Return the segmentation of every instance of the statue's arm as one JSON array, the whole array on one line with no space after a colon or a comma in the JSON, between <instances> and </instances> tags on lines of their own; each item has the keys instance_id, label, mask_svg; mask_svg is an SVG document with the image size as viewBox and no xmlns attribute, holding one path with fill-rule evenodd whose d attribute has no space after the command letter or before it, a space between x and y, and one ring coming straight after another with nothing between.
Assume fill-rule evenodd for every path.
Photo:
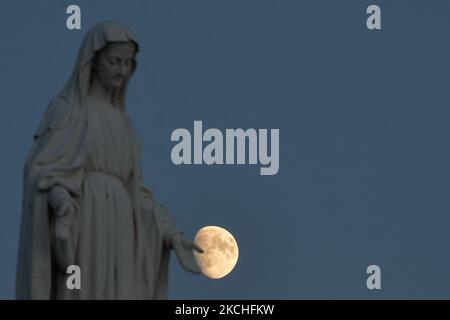
<instances>
[{"instance_id":1,"label":"statue's arm","mask_svg":"<svg viewBox=\"0 0 450 320\"><path fill-rule=\"evenodd\" d=\"M35 140L26 162L26 172L30 173L37 178L37 187L42 192L48 192L54 187L59 186L64 188L73 196L81 196L81 184L84 173L84 166L83 129L76 130L69 120L71 108L68 102L59 97L54 99L48 108L34 136Z\"/></svg>"},{"instance_id":2,"label":"statue's arm","mask_svg":"<svg viewBox=\"0 0 450 320\"><path fill-rule=\"evenodd\" d=\"M204 251L192 241L185 237L183 233L176 228L174 220L163 205L157 202L151 190L143 186L141 163L141 147L138 142L136 145L136 155L137 163L136 168L138 168L136 176L138 179L138 184L140 187L140 197L142 209L145 214L153 215L154 218L163 230L163 241L166 246L173 249L180 264L186 271L192 272L197 274L201 272L195 261L194 250L200 253Z\"/></svg>"},{"instance_id":3,"label":"statue's arm","mask_svg":"<svg viewBox=\"0 0 450 320\"><path fill-rule=\"evenodd\" d=\"M186 271L191 272L198 275L201 271L195 260L194 254L194 250L200 253L204 252L198 245L184 236L184 234L177 229L174 221L164 206L156 202L152 192L147 188L143 187L142 189L144 206L151 206L156 219L160 221L164 229L164 241L167 246L173 249L180 264ZM149 211L149 208L145 209Z\"/></svg>"},{"instance_id":4,"label":"statue's arm","mask_svg":"<svg viewBox=\"0 0 450 320\"><path fill-rule=\"evenodd\" d=\"M52 235L50 239L53 243L52 249L58 265L64 270L67 265L72 263L74 258L72 243L75 243L75 234L72 227L76 217L76 212L78 208L77 197L81 195L81 189L84 166L81 135L76 135L69 121L70 105L60 97L52 101L48 108L34 137L34 144L27 158L25 168L25 199L35 199L34 194L41 193L49 205L53 228L51 231Z\"/></svg>"},{"instance_id":5,"label":"statue's arm","mask_svg":"<svg viewBox=\"0 0 450 320\"><path fill-rule=\"evenodd\" d=\"M178 230L172 217L168 212L164 205L157 202L151 190L143 186L141 189L141 201L144 211L155 215L155 218L158 219L163 228L163 232L164 242L166 245L171 247L173 237L178 234L182 234L181 230Z\"/></svg>"}]
</instances>

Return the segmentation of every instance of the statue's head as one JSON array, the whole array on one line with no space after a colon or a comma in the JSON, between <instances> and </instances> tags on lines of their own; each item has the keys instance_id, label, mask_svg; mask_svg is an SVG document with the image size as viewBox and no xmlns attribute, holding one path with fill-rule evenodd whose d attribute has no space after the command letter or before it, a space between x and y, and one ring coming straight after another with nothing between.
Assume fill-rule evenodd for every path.
<instances>
[{"instance_id":1,"label":"statue's head","mask_svg":"<svg viewBox=\"0 0 450 320\"><path fill-rule=\"evenodd\" d=\"M91 81L95 78L106 90L115 90L121 88L124 83L129 80L136 67L136 59L137 47L135 43L130 41L131 42L110 42L104 46L101 50L97 51L92 61L91 69Z\"/></svg>"},{"instance_id":2,"label":"statue's head","mask_svg":"<svg viewBox=\"0 0 450 320\"><path fill-rule=\"evenodd\" d=\"M97 24L89 29L82 43L74 70L70 79L61 93L74 107L75 113L83 107L83 102L88 95L89 89L94 80L107 89L113 91L112 98L113 103L119 105L123 111L125 107L125 100L128 83L136 68L136 56L140 48L136 38L129 29L120 23L113 21L105 21Z\"/></svg>"}]
</instances>

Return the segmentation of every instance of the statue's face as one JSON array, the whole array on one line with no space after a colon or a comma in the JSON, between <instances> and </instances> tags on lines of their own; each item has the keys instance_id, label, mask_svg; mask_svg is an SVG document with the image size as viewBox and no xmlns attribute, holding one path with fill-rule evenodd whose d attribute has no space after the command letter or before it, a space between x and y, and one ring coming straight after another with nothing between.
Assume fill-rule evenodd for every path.
<instances>
[{"instance_id":1,"label":"statue's face","mask_svg":"<svg viewBox=\"0 0 450 320\"><path fill-rule=\"evenodd\" d=\"M94 75L105 89L109 90L119 88L130 75L133 68L135 51L134 47L132 45L125 43L113 43L106 46L98 55L93 69Z\"/></svg>"}]
</instances>

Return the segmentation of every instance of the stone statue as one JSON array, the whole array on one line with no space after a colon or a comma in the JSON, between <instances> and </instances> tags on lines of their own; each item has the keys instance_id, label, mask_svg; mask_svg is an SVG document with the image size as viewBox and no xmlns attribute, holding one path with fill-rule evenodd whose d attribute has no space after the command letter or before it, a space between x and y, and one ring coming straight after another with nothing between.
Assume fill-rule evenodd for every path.
<instances>
[{"instance_id":1,"label":"stone statue","mask_svg":"<svg viewBox=\"0 0 450 320\"><path fill-rule=\"evenodd\" d=\"M130 120L125 113L125 101L128 82L136 68L136 55L139 50L139 43L128 29L116 22L108 21L94 26L87 34L82 45L74 71L66 86L51 102L34 137L34 143L26 161L24 173L23 207L17 273L16 295L18 299L167 299L169 255L172 248L185 271L200 273L193 254L194 250L201 253L202 249L176 229L174 222L164 207L156 201L151 191L143 186L140 145ZM70 265L78 265L81 270L81 290L68 290L66 283L67 275L66 268Z\"/></svg>"}]
</instances>

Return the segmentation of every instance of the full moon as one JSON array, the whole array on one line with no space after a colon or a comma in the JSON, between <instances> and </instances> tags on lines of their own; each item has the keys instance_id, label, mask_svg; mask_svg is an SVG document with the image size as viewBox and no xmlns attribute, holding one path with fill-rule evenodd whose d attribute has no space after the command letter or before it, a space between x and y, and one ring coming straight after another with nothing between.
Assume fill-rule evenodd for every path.
<instances>
[{"instance_id":1,"label":"full moon","mask_svg":"<svg viewBox=\"0 0 450 320\"><path fill-rule=\"evenodd\" d=\"M237 242L231 233L224 229L216 226L207 226L200 229L195 236L195 241L204 251L204 253L199 253L194 251L196 261L204 275L211 279L219 279L224 277L230 273L237 263L239 252Z\"/></svg>"}]
</instances>

